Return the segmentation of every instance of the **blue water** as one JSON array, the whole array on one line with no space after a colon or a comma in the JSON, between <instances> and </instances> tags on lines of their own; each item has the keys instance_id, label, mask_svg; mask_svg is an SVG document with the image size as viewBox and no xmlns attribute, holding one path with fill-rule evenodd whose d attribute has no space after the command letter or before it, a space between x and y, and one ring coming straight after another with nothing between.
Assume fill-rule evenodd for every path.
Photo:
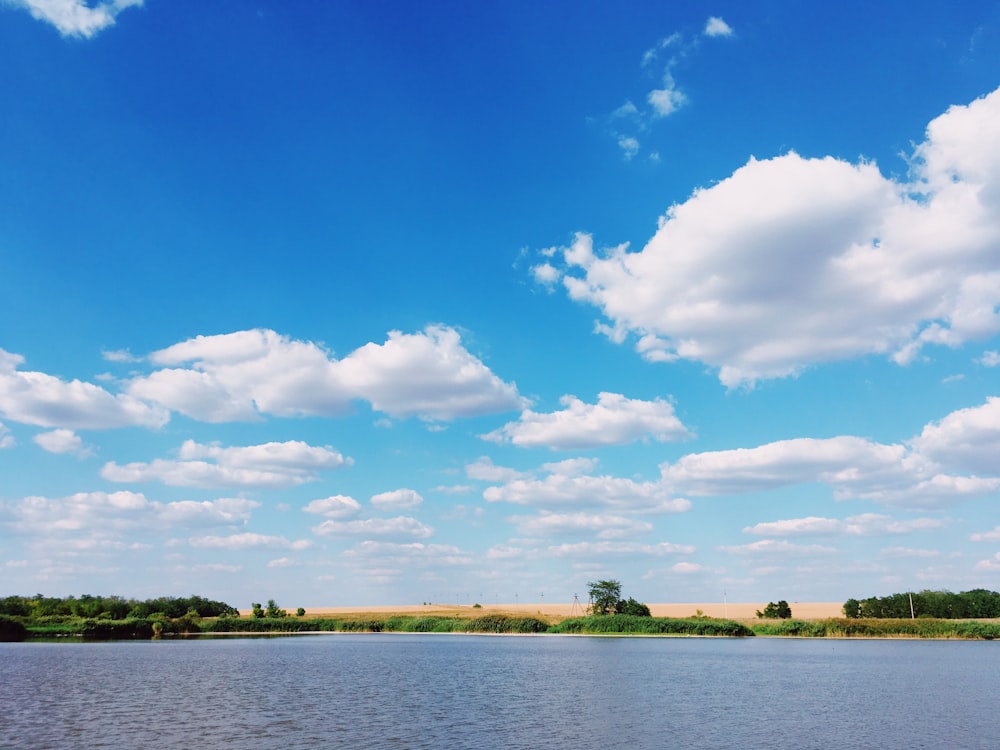
<instances>
[{"instance_id":1,"label":"blue water","mask_svg":"<svg viewBox=\"0 0 1000 750\"><path fill-rule=\"evenodd\" d=\"M1000 644L985 642L443 636L391 634L340 634L275 638L95 643L0 643L0 748L258 747L323 748L1000 748Z\"/></svg>"}]
</instances>

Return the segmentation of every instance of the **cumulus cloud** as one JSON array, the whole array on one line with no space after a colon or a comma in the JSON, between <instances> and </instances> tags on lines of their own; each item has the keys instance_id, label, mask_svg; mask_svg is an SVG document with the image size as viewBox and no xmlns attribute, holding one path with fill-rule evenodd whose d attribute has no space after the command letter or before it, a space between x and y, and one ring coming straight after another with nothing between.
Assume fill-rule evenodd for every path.
<instances>
[{"instance_id":1,"label":"cumulus cloud","mask_svg":"<svg viewBox=\"0 0 1000 750\"><path fill-rule=\"evenodd\" d=\"M469 479L478 480L489 482L506 482L525 477L524 473L511 468L503 467L495 465L490 458L484 456L465 466L465 470L466 474Z\"/></svg>"},{"instance_id":2,"label":"cumulus cloud","mask_svg":"<svg viewBox=\"0 0 1000 750\"><path fill-rule=\"evenodd\" d=\"M941 420L925 426L920 436L913 441L914 447L924 455L940 463L962 470L979 473L994 474L998 471L997 458L1000 454L1000 397L989 397L983 406L961 409L951 413Z\"/></svg>"},{"instance_id":3,"label":"cumulus cloud","mask_svg":"<svg viewBox=\"0 0 1000 750\"><path fill-rule=\"evenodd\" d=\"M756 447L691 454L661 468L664 483L678 492L706 496L747 493L813 482L823 483L832 488L836 499L866 499L886 504L907 507L944 507L966 500L990 495L1000 490L1000 477L963 476L960 472L979 466L1000 428L990 428L987 420L995 407L992 400L984 407L954 412L939 423L929 425L910 445L887 445L852 436L818 439L802 438L775 442ZM984 453L968 437L971 433L984 445ZM983 463L983 467L995 473L996 469Z\"/></svg>"},{"instance_id":4,"label":"cumulus cloud","mask_svg":"<svg viewBox=\"0 0 1000 750\"><path fill-rule=\"evenodd\" d=\"M870 536L907 534L916 531L938 529L946 526L947 522L941 519L921 518L900 521L889 516L869 513L847 517L843 520L819 517L809 517L760 523L743 529L744 533L765 536L845 535L852 536Z\"/></svg>"},{"instance_id":5,"label":"cumulus cloud","mask_svg":"<svg viewBox=\"0 0 1000 750\"><path fill-rule=\"evenodd\" d=\"M571 475L559 473L553 473L543 478L513 479L502 485L489 487L483 493L483 498L492 503L501 502L545 508L588 507L604 507L635 512L666 513L681 513L691 509L690 501L674 497L662 482L639 482L631 479L609 476Z\"/></svg>"},{"instance_id":6,"label":"cumulus cloud","mask_svg":"<svg viewBox=\"0 0 1000 750\"><path fill-rule=\"evenodd\" d=\"M290 540L282 536L264 535L256 533L247 532L239 534L224 536L209 536L193 537L187 541L191 547L236 550L243 550L259 548L270 549L288 549L296 551L307 549L313 545L312 541L307 539L295 540Z\"/></svg>"},{"instance_id":7,"label":"cumulus cloud","mask_svg":"<svg viewBox=\"0 0 1000 750\"><path fill-rule=\"evenodd\" d=\"M799 545L782 540L772 540L768 539L745 545L731 546L720 546L718 550L740 556L754 556L797 557L832 554L836 552L836 548L820 545Z\"/></svg>"},{"instance_id":8,"label":"cumulus cloud","mask_svg":"<svg viewBox=\"0 0 1000 750\"><path fill-rule=\"evenodd\" d=\"M596 254L591 236L583 234L549 261L554 266L562 255L562 282L571 299L597 307L606 319L598 328L620 342L632 335L642 356L652 361L693 360L718 368L721 383L733 387L795 374L810 365L874 354L888 355L901 365L913 360L928 345L956 346L1000 332L1000 274L995 261L1000 241L1000 94L998 90L965 106L955 106L929 124L924 141L915 148L908 182L885 178L873 162L850 163L836 158L803 158L794 152L763 160L752 158L729 177L670 208L652 239L637 253L623 246Z\"/></svg>"},{"instance_id":9,"label":"cumulus cloud","mask_svg":"<svg viewBox=\"0 0 1000 750\"><path fill-rule=\"evenodd\" d=\"M59 429L39 434L33 438L34 442L48 452L58 454L69 454L83 458L92 454L92 450L83 443L82 439L71 430L65 429Z\"/></svg>"},{"instance_id":10,"label":"cumulus cloud","mask_svg":"<svg viewBox=\"0 0 1000 750\"><path fill-rule=\"evenodd\" d=\"M60 544L66 543L63 535L83 534L90 542L103 544L107 537L139 531L161 531L171 528L238 526L245 524L259 503L241 498L222 498L210 501L178 501L165 503L149 500L144 494L127 491L109 492L77 492L69 496L54 498L32 496L0 504L0 512L19 533L49 537L60 535Z\"/></svg>"},{"instance_id":11,"label":"cumulus cloud","mask_svg":"<svg viewBox=\"0 0 1000 750\"><path fill-rule=\"evenodd\" d=\"M560 402L565 408L557 412L541 413L526 409L517 420L481 437L497 443L509 443L525 448L546 447L555 450L573 450L625 444L646 438L662 442L679 440L689 436L689 432L675 415L673 405L663 400L646 401L627 398L621 394L601 392L597 404L588 404L571 395L563 396Z\"/></svg>"},{"instance_id":12,"label":"cumulus cloud","mask_svg":"<svg viewBox=\"0 0 1000 750\"><path fill-rule=\"evenodd\" d=\"M1000 352L991 350L984 352L983 356L978 361L980 365L987 367L995 367L1000 365Z\"/></svg>"},{"instance_id":13,"label":"cumulus cloud","mask_svg":"<svg viewBox=\"0 0 1000 750\"><path fill-rule=\"evenodd\" d=\"M144 0L105 0L92 6L83 0L3 0L6 4L27 10L34 18L51 24L64 36L76 36L90 39L99 32L115 23L116 18L121 11L129 7L142 5Z\"/></svg>"},{"instance_id":14,"label":"cumulus cloud","mask_svg":"<svg viewBox=\"0 0 1000 750\"><path fill-rule=\"evenodd\" d=\"M618 515L589 513L555 513L543 512L535 516L514 516L506 519L515 525L519 534L531 537L548 537L553 535L591 533L602 539L616 539L650 532L653 528L651 523Z\"/></svg>"},{"instance_id":15,"label":"cumulus cloud","mask_svg":"<svg viewBox=\"0 0 1000 750\"><path fill-rule=\"evenodd\" d=\"M347 517L358 512L361 507L359 502L352 497L344 495L336 495L321 499L313 500L304 507L303 511L316 514L335 519Z\"/></svg>"},{"instance_id":16,"label":"cumulus cloud","mask_svg":"<svg viewBox=\"0 0 1000 750\"><path fill-rule=\"evenodd\" d=\"M585 542L565 544L549 547L547 552L557 557L577 557L587 559L604 556L645 556L656 557L680 554L691 554L695 553L695 547L688 545L681 545L664 542L656 544L646 544L627 542L599 541L601 542Z\"/></svg>"},{"instance_id":17,"label":"cumulus cloud","mask_svg":"<svg viewBox=\"0 0 1000 750\"><path fill-rule=\"evenodd\" d=\"M381 510L405 510L415 508L422 504L423 498L420 494L411 489L405 488L381 493L371 496L370 501L373 506Z\"/></svg>"},{"instance_id":18,"label":"cumulus cloud","mask_svg":"<svg viewBox=\"0 0 1000 750\"><path fill-rule=\"evenodd\" d=\"M0 349L0 415L13 421L49 428L86 429L107 429L130 426L160 427L168 421L169 413L161 407L152 406L130 395L125 394L113 395L99 386L77 380L67 381L44 373L17 369L24 361L23 357Z\"/></svg>"},{"instance_id":19,"label":"cumulus cloud","mask_svg":"<svg viewBox=\"0 0 1000 750\"><path fill-rule=\"evenodd\" d=\"M971 541L1000 541L1000 526L996 526L992 531L987 532L975 533L969 536Z\"/></svg>"},{"instance_id":20,"label":"cumulus cloud","mask_svg":"<svg viewBox=\"0 0 1000 750\"><path fill-rule=\"evenodd\" d=\"M6 449L14 447L16 442L13 436L10 432L9 428L0 423L0 449Z\"/></svg>"},{"instance_id":21,"label":"cumulus cloud","mask_svg":"<svg viewBox=\"0 0 1000 750\"><path fill-rule=\"evenodd\" d=\"M274 442L253 446L224 448L216 444L200 444L188 439L181 447L178 460L158 459L148 463L137 462L121 465L114 462L105 463L100 476L114 482L143 482L158 481L171 486L188 487L210 487L281 488L295 486L319 479L319 471L336 469L351 465L352 461L329 447L311 446L301 441Z\"/></svg>"},{"instance_id":22,"label":"cumulus cloud","mask_svg":"<svg viewBox=\"0 0 1000 750\"><path fill-rule=\"evenodd\" d=\"M315 534L322 536L345 537L409 537L421 539L428 538L433 535L434 529L411 517L399 516L394 518L384 519L369 519L346 521L331 520L325 521L312 529Z\"/></svg>"},{"instance_id":23,"label":"cumulus cloud","mask_svg":"<svg viewBox=\"0 0 1000 750\"><path fill-rule=\"evenodd\" d=\"M346 413L355 399L368 401L373 408L395 417L446 420L522 408L525 404L513 384L505 383L462 346L458 331L442 326L429 326L422 333L406 334L393 330L384 344L368 343L339 360L316 343L295 341L270 330L259 329L212 336L199 336L153 353L149 360L166 368L130 381L128 393L200 420L213 422L258 418L262 413L285 417L306 416L333 416ZM190 363L188 368L173 367Z\"/></svg>"},{"instance_id":24,"label":"cumulus cloud","mask_svg":"<svg viewBox=\"0 0 1000 750\"><path fill-rule=\"evenodd\" d=\"M974 566L975 570L996 571L1000 571L1000 551L990 558L980 561Z\"/></svg>"},{"instance_id":25,"label":"cumulus cloud","mask_svg":"<svg viewBox=\"0 0 1000 750\"><path fill-rule=\"evenodd\" d=\"M703 32L707 37L730 37L734 35L733 29L720 17L713 16L708 18L705 26Z\"/></svg>"}]
</instances>

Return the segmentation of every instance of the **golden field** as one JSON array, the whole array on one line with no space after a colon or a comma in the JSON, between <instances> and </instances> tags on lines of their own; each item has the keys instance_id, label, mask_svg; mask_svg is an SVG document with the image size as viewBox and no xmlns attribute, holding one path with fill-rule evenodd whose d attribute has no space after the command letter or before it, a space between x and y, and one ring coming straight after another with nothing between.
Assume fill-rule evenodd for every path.
<instances>
[{"instance_id":1,"label":"golden field","mask_svg":"<svg viewBox=\"0 0 1000 750\"><path fill-rule=\"evenodd\" d=\"M382 618L393 615L411 615L422 614L440 616L477 617L488 613L500 613L518 616L530 616L539 617L554 623L570 617L584 614L580 604L544 602L545 603L485 604L479 609L470 605L437 604L339 607L307 607L305 617L316 618L323 617L355 619L376 616ZM714 602L710 603L688 603L648 604L652 615L656 617L685 618L701 614L708 617L741 620L756 619L756 610L763 610L767 603ZM793 616L798 619L822 619L842 616L842 602L789 602ZM250 610L240 610L241 616L250 616ZM295 607L287 608L290 614L294 613Z\"/></svg>"}]
</instances>

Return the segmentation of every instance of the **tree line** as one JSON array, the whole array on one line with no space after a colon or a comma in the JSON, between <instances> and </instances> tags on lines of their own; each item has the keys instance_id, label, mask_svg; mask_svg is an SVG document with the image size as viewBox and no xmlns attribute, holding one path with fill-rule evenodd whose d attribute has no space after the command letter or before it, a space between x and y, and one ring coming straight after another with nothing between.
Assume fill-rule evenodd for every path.
<instances>
[{"instance_id":1,"label":"tree line","mask_svg":"<svg viewBox=\"0 0 1000 750\"><path fill-rule=\"evenodd\" d=\"M872 597L865 599L848 599L843 606L844 615L849 618L905 618L918 617L948 619L983 618L1000 618L1000 593L983 589L976 589L959 593L926 590L912 593L896 593L883 597Z\"/></svg>"},{"instance_id":2,"label":"tree line","mask_svg":"<svg viewBox=\"0 0 1000 750\"><path fill-rule=\"evenodd\" d=\"M73 617L85 619L122 620L129 618L147 618L157 615L172 619L193 615L202 617L238 616L238 610L224 602L211 600L200 596L178 597L161 597L144 600L114 596L97 596L86 594L76 597L47 597L37 593L34 597L10 596L0 599L0 614L30 620L57 617Z\"/></svg>"}]
</instances>

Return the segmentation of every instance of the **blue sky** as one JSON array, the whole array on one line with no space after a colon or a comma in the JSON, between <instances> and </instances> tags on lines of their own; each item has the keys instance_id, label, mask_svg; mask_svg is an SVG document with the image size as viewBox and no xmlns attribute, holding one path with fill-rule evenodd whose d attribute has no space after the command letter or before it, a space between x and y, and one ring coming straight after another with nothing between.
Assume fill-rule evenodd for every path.
<instances>
[{"instance_id":1,"label":"blue sky","mask_svg":"<svg viewBox=\"0 0 1000 750\"><path fill-rule=\"evenodd\" d=\"M596 578L619 578L626 594L649 602L834 601L906 590L998 588L1000 560L1000 3L719 3L328 3L3 0L0 12L0 472L0 594L208 595L240 606L274 597L284 606L569 601Z\"/></svg>"}]
</instances>

